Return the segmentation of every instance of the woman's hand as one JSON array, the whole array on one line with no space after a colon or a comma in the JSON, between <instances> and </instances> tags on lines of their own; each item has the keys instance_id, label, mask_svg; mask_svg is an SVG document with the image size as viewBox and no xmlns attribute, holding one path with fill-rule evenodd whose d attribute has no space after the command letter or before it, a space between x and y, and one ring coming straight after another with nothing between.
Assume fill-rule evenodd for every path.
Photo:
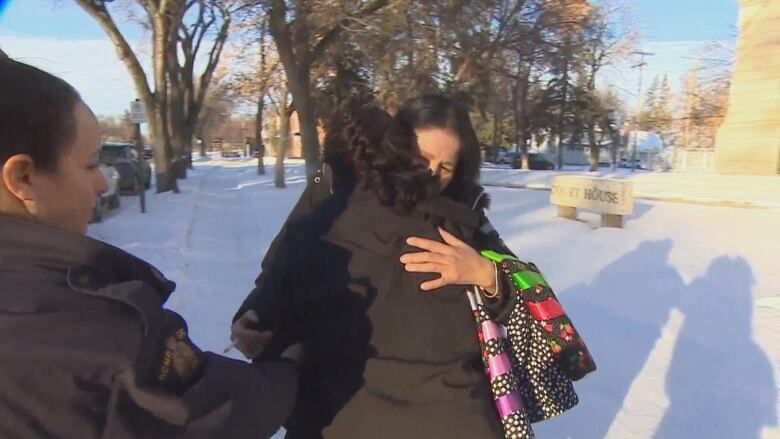
<instances>
[{"instance_id":1,"label":"woman's hand","mask_svg":"<svg viewBox=\"0 0 780 439\"><path fill-rule=\"evenodd\" d=\"M424 291L429 291L449 285L475 285L494 293L496 289L495 268L492 262L484 258L468 245L440 227L439 231L444 243L423 238L411 237L406 240L408 245L419 248L426 251L403 254L400 259L408 272L427 273L439 273L440 278L422 283L419 287Z\"/></svg>"},{"instance_id":2,"label":"woman's hand","mask_svg":"<svg viewBox=\"0 0 780 439\"><path fill-rule=\"evenodd\" d=\"M255 311L249 310L240 317L231 327L231 339L235 347L248 359L252 359L258 357L272 337L273 333L270 331L260 331L253 329L259 322L259 318Z\"/></svg>"}]
</instances>

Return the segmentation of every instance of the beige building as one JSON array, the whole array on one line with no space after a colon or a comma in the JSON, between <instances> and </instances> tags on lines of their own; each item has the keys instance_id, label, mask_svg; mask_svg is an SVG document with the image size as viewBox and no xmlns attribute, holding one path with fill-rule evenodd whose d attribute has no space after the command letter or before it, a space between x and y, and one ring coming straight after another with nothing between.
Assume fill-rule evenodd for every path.
<instances>
[{"instance_id":1,"label":"beige building","mask_svg":"<svg viewBox=\"0 0 780 439\"><path fill-rule=\"evenodd\" d=\"M275 156L275 148L280 139L278 138L281 126L281 119L275 115L266 119L263 136L266 147L266 156ZM287 158L303 158L303 151L300 133L300 124L298 119L297 112L293 112L290 121L290 149L287 154ZM324 138L324 131L321 125L317 126L321 146Z\"/></svg>"},{"instance_id":2,"label":"beige building","mask_svg":"<svg viewBox=\"0 0 780 439\"><path fill-rule=\"evenodd\" d=\"M730 174L780 174L780 0L740 0L740 31L737 47L736 62L730 91L729 104L725 120L717 132L715 166L718 172Z\"/></svg>"}]
</instances>

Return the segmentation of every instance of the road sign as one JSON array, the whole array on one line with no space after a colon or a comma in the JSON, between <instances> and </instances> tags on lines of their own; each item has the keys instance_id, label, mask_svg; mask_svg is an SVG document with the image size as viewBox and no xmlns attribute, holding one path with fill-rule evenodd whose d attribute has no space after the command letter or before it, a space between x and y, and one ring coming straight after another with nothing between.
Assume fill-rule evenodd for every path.
<instances>
[{"instance_id":1,"label":"road sign","mask_svg":"<svg viewBox=\"0 0 780 439\"><path fill-rule=\"evenodd\" d=\"M140 101L136 99L130 103L130 117L132 122L137 124L146 123L147 119L146 118L146 112L144 106Z\"/></svg>"}]
</instances>

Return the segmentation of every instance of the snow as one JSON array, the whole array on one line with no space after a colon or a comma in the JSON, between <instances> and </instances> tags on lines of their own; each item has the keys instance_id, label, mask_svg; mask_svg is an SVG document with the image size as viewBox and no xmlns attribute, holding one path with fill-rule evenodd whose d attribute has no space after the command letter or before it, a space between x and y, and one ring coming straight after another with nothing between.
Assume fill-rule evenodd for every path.
<instances>
[{"instance_id":1,"label":"snow","mask_svg":"<svg viewBox=\"0 0 780 439\"><path fill-rule=\"evenodd\" d=\"M483 168L482 177L483 185L492 186L549 190L556 176L563 175L580 175L634 181L634 198L650 200L681 202L707 205L773 208L780 208L780 179L776 176L724 175L713 173L645 171L633 172L629 169L617 169L613 171L610 167L603 167L594 172L588 172L589 167L577 166L567 166L563 171L531 171L515 170L503 165L493 165Z\"/></svg>"},{"instance_id":2,"label":"snow","mask_svg":"<svg viewBox=\"0 0 780 439\"><path fill-rule=\"evenodd\" d=\"M598 216L583 213L579 221L557 219L547 191L490 187L493 201L489 216L506 241L522 259L532 260L542 268L591 350L600 369L576 384L581 404L560 417L535 425L538 438L717 438L740 439L778 437L780 338L780 273L776 257L780 239L780 208L755 209L637 200L635 213L623 229L597 229ZM229 327L234 311L252 287L264 252L305 185L302 166L298 163L287 164L288 188L280 191L273 186L273 167L266 176L257 176L254 162L246 159L223 160L216 157L196 164L188 179L180 182L182 194L147 194L147 214L139 214L137 198L123 197L123 207L90 229L90 233L152 262L179 285L168 306L186 316L194 341L206 349L219 352L229 344ZM498 177L548 186L555 173L485 169L486 180ZM756 202L768 200L761 187L774 182L756 177L740 180L744 192L754 194ZM703 178L675 174L684 181ZM658 183L674 188L673 181Z\"/></svg>"}]
</instances>

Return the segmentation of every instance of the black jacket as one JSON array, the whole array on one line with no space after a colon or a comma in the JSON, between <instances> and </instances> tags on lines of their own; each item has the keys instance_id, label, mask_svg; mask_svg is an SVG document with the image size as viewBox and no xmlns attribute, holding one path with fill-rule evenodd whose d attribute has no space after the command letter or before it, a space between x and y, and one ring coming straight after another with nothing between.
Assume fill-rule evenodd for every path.
<instances>
[{"instance_id":1,"label":"black jacket","mask_svg":"<svg viewBox=\"0 0 780 439\"><path fill-rule=\"evenodd\" d=\"M479 231L483 217L480 210L440 197L421 204L412 213L402 214L382 205L372 192L360 189L337 191L306 216L288 223L271 259L267 258L256 287L239 310L254 309L260 316L263 329L274 329L278 341L264 352L272 357L294 339L304 339L308 362L302 372L298 404L287 426L291 438L475 438L503 437L480 355L475 324L462 286L451 286L429 293L420 292L419 284L436 276L406 273L398 257L412 249L404 243L409 235L440 239L436 226L441 226L480 249L487 238ZM491 305L499 311L510 310L513 304L506 299Z\"/></svg>"},{"instance_id":2,"label":"black jacket","mask_svg":"<svg viewBox=\"0 0 780 439\"><path fill-rule=\"evenodd\" d=\"M0 215L0 397L0 435L3 439L42 437L71 438L221 438L270 437L292 410L296 388L296 373L291 363L283 362L249 364L206 352L202 370L187 387L176 393L154 386L155 357L159 355L166 325L181 318L162 307L176 286L150 265L118 249L95 240L15 218Z\"/></svg>"}]
</instances>

